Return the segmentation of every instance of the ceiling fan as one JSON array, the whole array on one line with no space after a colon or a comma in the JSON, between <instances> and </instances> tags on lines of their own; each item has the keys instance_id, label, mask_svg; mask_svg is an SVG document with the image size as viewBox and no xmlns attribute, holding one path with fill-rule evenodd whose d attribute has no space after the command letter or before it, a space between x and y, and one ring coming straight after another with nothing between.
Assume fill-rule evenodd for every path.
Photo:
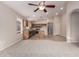
<instances>
[{"instance_id":1,"label":"ceiling fan","mask_svg":"<svg viewBox=\"0 0 79 59\"><path fill-rule=\"evenodd\" d=\"M41 3L40 1L38 5L36 4L28 3L28 5L34 6L38 6L37 9L34 10L34 12L38 11L39 10L43 10L41 11L47 12L46 8L55 8L55 5L45 5L45 1L41 1Z\"/></svg>"}]
</instances>

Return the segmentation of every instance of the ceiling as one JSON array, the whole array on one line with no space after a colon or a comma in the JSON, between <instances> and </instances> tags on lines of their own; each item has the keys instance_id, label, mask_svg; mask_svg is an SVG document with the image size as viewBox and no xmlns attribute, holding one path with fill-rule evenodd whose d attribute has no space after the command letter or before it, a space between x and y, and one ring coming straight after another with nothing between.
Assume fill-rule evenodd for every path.
<instances>
[{"instance_id":1,"label":"ceiling","mask_svg":"<svg viewBox=\"0 0 79 59\"><path fill-rule=\"evenodd\" d=\"M40 11L34 12L34 10L38 7L36 6L32 6L28 5L28 3L32 3L37 4L40 2L38 1L4 1L2 2L11 8L18 13L25 17L32 18L33 19L46 18L54 16L58 13L60 14L64 14L63 13L65 9L66 3L68 2L64 1L46 1L45 5L46 4L52 4L56 5L56 8L46 8L48 12L47 14L42 11ZM63 10L60 9L62 6Z\"/></svg>"}]
</instances>

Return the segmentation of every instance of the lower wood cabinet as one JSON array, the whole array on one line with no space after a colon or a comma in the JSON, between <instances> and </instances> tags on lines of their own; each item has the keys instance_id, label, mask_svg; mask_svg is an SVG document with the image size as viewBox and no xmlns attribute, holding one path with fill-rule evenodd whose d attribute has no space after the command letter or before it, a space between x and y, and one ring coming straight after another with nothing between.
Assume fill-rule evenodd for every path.
<instances>
[{"instance_id":1,"label":"lower wood cabinet","mask_svg":"<svg viewBox=\"0 0 79 59\"><path fill-rule=\"evenodd\" d=\"M24 32L23 35L24 40L29 38L29 32Z\"/></svg>"}]
</instances>

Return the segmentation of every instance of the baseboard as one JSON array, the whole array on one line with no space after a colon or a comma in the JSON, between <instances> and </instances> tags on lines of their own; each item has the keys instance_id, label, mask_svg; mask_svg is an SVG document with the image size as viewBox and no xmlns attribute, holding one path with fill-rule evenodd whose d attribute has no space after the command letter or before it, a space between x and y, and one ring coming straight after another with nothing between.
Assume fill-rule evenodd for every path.
<instances>
[{"instance_id":1,"label":"baseboard","mask_svg":"<svg viewBox=\"0 0 79 59\"><path fill-rule=\"evenodd\" d=\"M18 39L8 44L2 48L0 50L1 51L17 43L23 39Z\"/></svg>"},{"instance_id":2,"label":"baseboard","mask_svg":"<svg viewBox=\"0 0 79 59\"><path fill-rule=\"evenodd\" d=\"M78 43L79 41L77 41L67 40L67 43Z\"/></svg>"},{"instance_id":3,"label":"baseboard","mask_svg":"<svg viewBox=\"0 0 79 59\"><path fill-rule=\"evenodd\" d=\"M61 36L67 38L65 36L61 35L54 35L57 36Z\"/></svg>"}]
</instances>

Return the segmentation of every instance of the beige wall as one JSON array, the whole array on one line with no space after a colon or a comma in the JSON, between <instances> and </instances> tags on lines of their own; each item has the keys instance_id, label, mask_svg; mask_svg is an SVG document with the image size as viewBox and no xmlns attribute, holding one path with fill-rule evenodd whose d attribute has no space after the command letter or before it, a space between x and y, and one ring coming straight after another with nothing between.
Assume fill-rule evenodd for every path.
<instances>
[{"instance_id":1,"label":"beige wall","mask_svg":"<svg viewBox=\"0 0 79 59\"><path fill-rule=\"evenodd\" d=\"M19 39L17 39L16 23L17 15L17 14L6 6L1 3L0 4L0 50L2 50L6 48L19 41ZM21 39L20 38L20 40L21 40Z\"/></svg>"}]
</instances>

